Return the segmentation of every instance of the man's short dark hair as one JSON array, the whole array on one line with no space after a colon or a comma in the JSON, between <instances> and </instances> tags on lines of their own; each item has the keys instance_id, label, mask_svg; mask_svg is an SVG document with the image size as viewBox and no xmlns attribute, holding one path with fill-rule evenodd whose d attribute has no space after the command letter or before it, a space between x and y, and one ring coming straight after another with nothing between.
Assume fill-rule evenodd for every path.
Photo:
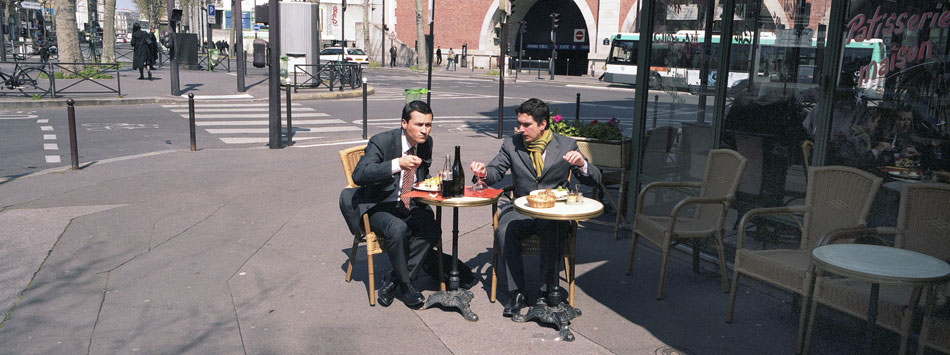
<instances>
[{"instance_id":1,"label":"man's short dark hair","mask_svg":"<svg viewBox=\"0 0 950 355\"><path fill-rule=\"evenodd\" d=\"M418 100L415 100L405 105L402 112L402 120L406 122L410 121L412 112L418 112L427 115L431 115L432 113L430 106L426 102Z\"/></svg>"},{"instance_id":2,"label":"man's short dark hair","mask_svg":"<svg viewBox=\"0 0 950 355\"><path fill-rule=\"evenodd\" d=\"M539 126L544 122L547 124L549 120L550 114L547 104L541 100L536 98L531 98L524 102L515 110L516 114L526 114L531 116Z\"/></svg>"}]
</instances>

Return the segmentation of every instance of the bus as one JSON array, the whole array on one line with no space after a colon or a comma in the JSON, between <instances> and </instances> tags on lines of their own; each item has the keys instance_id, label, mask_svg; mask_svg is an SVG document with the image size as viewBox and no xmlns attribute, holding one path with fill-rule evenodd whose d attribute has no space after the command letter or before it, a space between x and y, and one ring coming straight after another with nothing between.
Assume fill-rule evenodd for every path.
<instances>
[{"instance_id":1,"label":"bus","mask_svg":"<svg viewBox=\"0 0 950 355\"><path fill-rule=\"evenodd\" d=\"M789 30L779 33L759 32L758 45L753 53L752 37L733 37L729 72L726 81L729 88L748 82L751 73L755 73L755 82L792 82L804 85L817 86L817 79L814 74L817 63L817 41L808 30L800 37L790 35L795 30ZM702 46L705 39L705 31L680 31L674 34L658 34L654 36L650 68L650 87L673 87L694 92L701 84ZM639 33L619 33L612 36L611 46L605 66L603 80L612 83L635 84L637 69L636 65L639 37ZM870 39L862 42L851 42L846 45L841 64L841 72L854 74L856 79L859 71L873 60L880 62L884 56L885 48L882 39ZM717 69L718 65L720 35L712 35L711 55L706 59L709 63L709 74L706 79L708 86L712 87L720 76ZM883 92L883 78L876 77L858 83L868 97L880 97ZM755 62L754 68L749 66Z\"/></svg>"}]
</instances>

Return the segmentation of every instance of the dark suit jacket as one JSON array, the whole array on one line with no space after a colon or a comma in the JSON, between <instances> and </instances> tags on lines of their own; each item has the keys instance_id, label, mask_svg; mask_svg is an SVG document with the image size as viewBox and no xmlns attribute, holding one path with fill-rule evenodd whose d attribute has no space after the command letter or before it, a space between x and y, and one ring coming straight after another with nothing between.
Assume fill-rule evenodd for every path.
<instances>
[{"instance_id":1,"label":"dark suit jacket","mask_svg":"<svg viewBox=\"0 0 950 355\"><path fill-rule=\"evenodd\" d=\"M602 176L598 168L588 162L587 167L588 176L584 176L580 172L581 168L570 164L562 158L567 152L578 149L576 141L570 137L554 134L552 141L545 147L544 170L539 180L521 134L512 136L506 137L498 153L487 166L487 172L485 182L490 185L500 181L505 175L507 171L511 170L514 198L527 195L533 190L549 188L555 188L560 185L567 187L569 173L574 172L575 183L578 181L586 185L597 186L601 183ZM501 212L505 213L511 207L510 202L504 201L500 204Z\"/></svg>"},{"instance_id":2,"label":"dark suit jacket","mask_svg":"<svg viewBox=\"0 0 950 355\"><path fill-rule=\"evenodd\" d=\"M361 187L353 189L345 189L341 192L340 201L340 208L350 230L354 234L359 232L360 217L401 187L400 172L391 174L391 160L396 159L402 156L402 128L392 130L380 133L371 137L365 149L365 154L359 161L353 172L353 181ZM415 171L415 182L428 178L431 159L433 141L430 135L427 141L416 146L416 155L422 159L422 163ZM410 204L410 208L419 207L414 199Z\"/></svg>"}]
</instances>

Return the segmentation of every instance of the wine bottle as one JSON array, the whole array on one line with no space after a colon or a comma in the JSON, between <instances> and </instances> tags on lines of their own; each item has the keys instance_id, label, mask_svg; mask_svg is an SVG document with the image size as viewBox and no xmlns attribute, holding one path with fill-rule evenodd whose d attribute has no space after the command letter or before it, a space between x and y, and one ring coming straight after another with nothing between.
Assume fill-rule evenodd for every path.
<instances>
[{"instance_id":1,"label":"wine bottle","mask_svg":"<svg viewBox=\"0 0 950 355\"><path fill-rule=\"evenodd\" d=\"M460 146L455 146L455 159L453 164L452 171L454 181L453 195L456 197L460 197L464 196L464 188L465 184L464 173L464 169L462 168L462 164L460 154Z\"/></svg>"}]
</instances>

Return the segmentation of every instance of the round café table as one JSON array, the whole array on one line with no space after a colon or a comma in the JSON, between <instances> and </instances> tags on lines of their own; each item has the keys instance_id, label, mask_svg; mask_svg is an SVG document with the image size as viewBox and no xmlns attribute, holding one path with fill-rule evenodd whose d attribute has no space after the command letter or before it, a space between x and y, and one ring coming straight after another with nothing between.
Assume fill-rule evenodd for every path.
<instances>
[{"instance_id":1,"label":"round caf\u00e9 table","mask_svg":"<svg viewBox=\"0 0 950 355\"><path fill-rule=\"evenodd\" d=\"M928 255L909 250L885 246L858 244L834 244L813 248L811 260L817 275L827 272L850 278L868 281L871 285L867 318L866 349L865 353L871 353L871 345L876 328L876 323L880 283L911 285L916 288L933 285L950 279L950 264ZM805 346L807 350L811 334L806 334ZM816 301L812 295L810 302L812 307L816 307ZM811 318L807 329L811 329L815 317ZM816 285L816 290L811 294L814 295L820 285Z\"/></svg>"},{"instance_id":2,"label":"round caf\u00e9 table","mask_svg":"<svg viewBox=\"0 0 950 355\"><path fill-rule=\"evenodd\" d=\"M435 292L427 298L423 308L428 308L435 305L458 308L465 319L471 321L478 321L478 316L470 309L470 302L474 296L471 291L459 288L459 276L457 264L458 220L458 208L477 207L491 205L495 208L502 191L498 189L488 189L476 192L472 191L471 187L466 187L464 196L444 199L438 194L430 194L419 191L413 191L411 196L419 202L436 207L436 214L438 222L441 226L441 207L453 207L452 252L453 263L450 273L448 289Z\"/></svg>"},{"instance_id":3,"label":"round caf\u00e9 table","mask_svg":"<svg viewBox=\"0 0 950 355\"><path fill-rule=\"evenodd\" d=\"M556 325L559 330L561 340L571 341L575 339L569 328L571 320L581 315L581 310L562 301L558 285L560 280L557 272L551 280L546 280L549 292L547 302L539 302L530 308L525 315L515 314L511 320L518 322L525 322L537 319L542 322ZM514 200L513 205L516 211L526 216L541 219L561 221L571 221L573 232L576 232L576 222L580 220L586 220L598 217L603 213L603 204L596 200L584 197L581 204L568 204L558 200L552 208L534 208L529 206L526 197L523 196ZM560 238L556 238L557 242L556 250L563 252ZM558 255L558 264L554 267L559 270L563 255Z\"/></svg>"}]
</instances>

